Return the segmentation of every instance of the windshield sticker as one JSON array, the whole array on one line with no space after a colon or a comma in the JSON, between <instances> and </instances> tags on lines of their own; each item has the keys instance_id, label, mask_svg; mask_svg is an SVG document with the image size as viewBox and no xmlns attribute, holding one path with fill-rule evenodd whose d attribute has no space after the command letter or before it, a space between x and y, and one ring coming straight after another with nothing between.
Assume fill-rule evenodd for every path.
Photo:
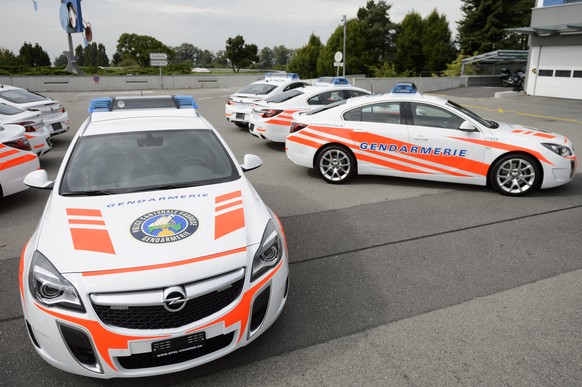
<instances>
[{"instance_id":1,"label":"windshield sticker","mask_svg":"<svg viewBox=\"0 0 582 387\"><path fill-rule=\"evenodd\" d=\"M189 237L196 232L199 226L198 219L193 215L184 211L168 209L149 212L140 217L133 222L130 228L130 232L134 238L142 242L157 244L160 243L168 243L182 240Z\"/></svg>"}]
</instances>

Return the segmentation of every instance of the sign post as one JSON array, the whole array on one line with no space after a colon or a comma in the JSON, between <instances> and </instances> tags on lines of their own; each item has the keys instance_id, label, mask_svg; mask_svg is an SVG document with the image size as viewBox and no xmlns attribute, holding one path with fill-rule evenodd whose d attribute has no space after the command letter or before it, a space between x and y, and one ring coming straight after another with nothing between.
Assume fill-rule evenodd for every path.
<instances>
[{"instance_id":1,"label":"sign post","mask_svg":"<svg viewBox=\"0 0 582 387\"><path fill-rule=\"evenodd\" d=\"M334 65L336 68L336 76L339 76L339 69L340 67L344 67L344 63L342 62L343 56L342 52L338 51L337 51L334 56ZM344 69L344 73L345 75L345 71Z\"/></svg>"},{"instance_id":2,"label":"sign post","mask_svg":"<svg viewBox=\"0 0 582 387\"><path fill-rule=\"evenodd\" d=\"M168 64L168 55L165 53L149 53L150 62L150 66L158 66L159 68L160 82L160 88L163 89L163 85L162 72L161 67L163 66L167 66Z\"/></svg>"}]
</instances>

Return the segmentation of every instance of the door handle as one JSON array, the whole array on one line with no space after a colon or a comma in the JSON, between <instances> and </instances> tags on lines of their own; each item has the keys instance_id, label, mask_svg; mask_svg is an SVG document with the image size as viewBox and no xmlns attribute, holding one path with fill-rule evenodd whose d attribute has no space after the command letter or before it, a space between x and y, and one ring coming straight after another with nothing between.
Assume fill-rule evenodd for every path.
<instances>
[{"instance_id":1,"label":"door handle","mask_svg":"<svg viewBox=\"0 0 582 387\"><path fill-rule=\"evenodd\" d=\"M430 139L424 136L420 135L418 136L413 137L414 140L424 141L428 141Z\"/></svg>"}]
</instances>

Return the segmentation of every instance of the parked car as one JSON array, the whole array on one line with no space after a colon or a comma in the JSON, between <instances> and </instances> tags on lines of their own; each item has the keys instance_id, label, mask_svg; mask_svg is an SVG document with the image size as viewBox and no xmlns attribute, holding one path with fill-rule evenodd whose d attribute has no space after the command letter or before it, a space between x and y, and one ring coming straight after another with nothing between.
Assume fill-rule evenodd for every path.
<instances>
[{"instance_id":1,"label":"parked car","mask_svg":"<svg viewBox=\"0 0 582 387\"><path fill-rule=\"evenodd\" d=\"M41 113L37 111L24 110L19 108L2 103L0 103L0 125L7 124L11 124L23 126L25 130L25 135L32 147L32 150L40 156L49 151L52 147L49 130L45 128L44 123L40 117Z\"/></svg>"},{"instance_id":2,"label":"parked car","mask_svg":"<svg viewBox=\"0 0 582 387\"><path fill-rule=\"evenodd\" d=\"M0 125L0 198L8 196L24 190L28 188L23 182L26 175L31 172L36 170L40 167L38 158L36 154L32 152L32 148L28 140L25 136L25 130L22 126L16 125Z\"/></svg>"}]
</instances>

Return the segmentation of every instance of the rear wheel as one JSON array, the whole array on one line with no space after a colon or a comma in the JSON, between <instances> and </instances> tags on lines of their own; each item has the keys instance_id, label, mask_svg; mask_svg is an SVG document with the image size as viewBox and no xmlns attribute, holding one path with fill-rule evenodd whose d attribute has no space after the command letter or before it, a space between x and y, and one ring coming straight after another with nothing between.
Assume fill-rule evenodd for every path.
<instances>
[{"instance_id":1,"label":"rear wheel","mask_svg":"<svg viewBox=\"0 0 582 387\"><path fill-rule=\"evenodd\" d=\"M355 174L356 166L356 162L352 153L344 147L335 145L331 145L322 150L318 155L316 159L315 165L322 178L327 182L333 184L340 184L346 182Z\"/></svg>"},{"instance_id":2,"label":"rear wheel","mask_svg":"<svg viewBox=\"0 0 582 387\"><path fill-rule=\"evenodd\" d=\"M521 154L510 154L499 159L493 166L490 173L490 184L498 191L502 194L512 196L520 196L530 192L538 188L541 183L542 174L541 169L535 159L529 155Z\"/></svg>"}]
</instances>

